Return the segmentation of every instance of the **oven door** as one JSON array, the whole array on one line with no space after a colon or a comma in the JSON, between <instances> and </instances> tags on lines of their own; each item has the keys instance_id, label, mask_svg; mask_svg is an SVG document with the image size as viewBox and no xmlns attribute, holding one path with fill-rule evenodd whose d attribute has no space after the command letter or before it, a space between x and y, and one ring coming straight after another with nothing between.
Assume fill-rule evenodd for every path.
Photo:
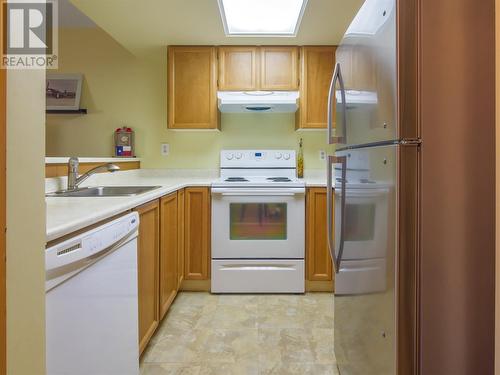
<instances>
[{"instance_id":1,"label":"oven door","mask_svg":"<svg viewBox=\"0 0 500 375\"><path fill-rule=\"evenodd\" d=\"M266 189L248 188L212 188L212 259L238 259L242 258L251 259L304 259L305 235L305 188L270 188Z\"/></svg>"}]
</instances>

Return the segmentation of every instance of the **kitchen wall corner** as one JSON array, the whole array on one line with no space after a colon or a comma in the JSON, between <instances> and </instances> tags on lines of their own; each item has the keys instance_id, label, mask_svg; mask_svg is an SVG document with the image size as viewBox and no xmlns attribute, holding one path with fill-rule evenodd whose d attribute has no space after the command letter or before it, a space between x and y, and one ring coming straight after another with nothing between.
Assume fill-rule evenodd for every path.
<instances>
[{"instance_id":1,"label":"kitchen wall corner","mask_svg":"<svg viewBox=\"0 0 500 375\"><path fill-rule=\"evenodd\" d=\"M44 260L45 236L44 165L44 149L45 129L44 125L45 109L44 89L45 85L45 70L9 70L7 76L7 172L7 373L13 375L36 374L45 374L45 264Z\"/></svg>"}]
</instances>

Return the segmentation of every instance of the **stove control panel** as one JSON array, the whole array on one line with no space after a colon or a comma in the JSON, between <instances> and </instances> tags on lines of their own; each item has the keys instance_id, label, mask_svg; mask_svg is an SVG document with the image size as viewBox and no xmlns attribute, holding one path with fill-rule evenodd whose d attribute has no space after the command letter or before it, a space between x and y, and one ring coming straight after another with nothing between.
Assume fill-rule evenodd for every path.
<instances>
[{"instance_id":1,"label":"stove control panel","mask_svg":"<svg viewBox=\"0 0 500 375\"><path fill-rule=\"evenodd\" d=\"M222 168L250 168L255 167L259 168L266 167L274 168L278 167L285 168L295 168L296 166L295 150L222 150L221 153L220 163Z\"/></svg>"}]
</instances>

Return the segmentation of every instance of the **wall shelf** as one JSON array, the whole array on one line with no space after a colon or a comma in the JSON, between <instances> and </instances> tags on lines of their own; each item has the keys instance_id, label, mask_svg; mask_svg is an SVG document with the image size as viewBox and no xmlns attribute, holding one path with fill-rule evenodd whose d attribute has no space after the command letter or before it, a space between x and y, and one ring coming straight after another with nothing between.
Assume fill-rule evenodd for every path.
<instances>
[{"instance_id":1,"label":"wall shelf","mask_svg":"<svg viewBox=\"0 0 500 375\"><path fill-rule=\"evenodd\" d=\"M46 114L87 114L87 109L83 108L75 110L46 110Z\"/></svg>"}]
</instances>

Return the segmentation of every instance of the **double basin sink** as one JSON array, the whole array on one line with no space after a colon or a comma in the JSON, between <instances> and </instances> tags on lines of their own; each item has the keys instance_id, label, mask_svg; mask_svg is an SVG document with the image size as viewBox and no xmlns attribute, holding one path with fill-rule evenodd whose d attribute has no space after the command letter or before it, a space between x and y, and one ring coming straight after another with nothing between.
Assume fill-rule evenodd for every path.
<instances>
[{"instance_id":1,"label":"double basin sink","mask_svg":"<svg viewBox=\"0 0 500 375\"><path fill-rule=\"evenodd\" d=\"M112 197L135 196L141 194L160 188L160 186L99 186L97 187L88 187L80 188L73 190L63 190L52 193L46 194L47 197Z\"/></svg>"}]
</instances>

